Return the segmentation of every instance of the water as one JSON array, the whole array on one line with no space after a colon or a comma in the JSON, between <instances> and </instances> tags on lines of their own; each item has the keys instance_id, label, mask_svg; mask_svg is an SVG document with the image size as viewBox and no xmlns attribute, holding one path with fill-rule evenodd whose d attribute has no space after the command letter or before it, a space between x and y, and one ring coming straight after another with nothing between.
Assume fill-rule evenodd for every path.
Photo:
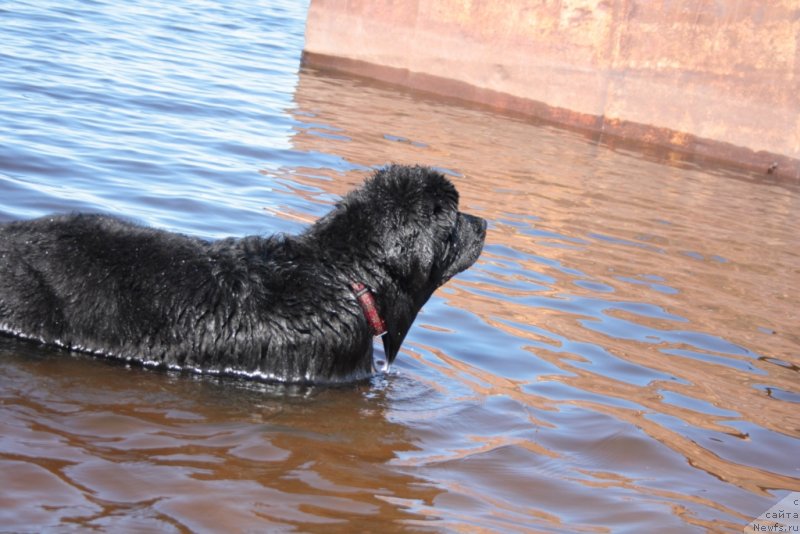
<instances>
[{"instance_id":1,"label":"water","mask_svg":"<svg viewBox=\"0 0 800 534\"><path fill-rule=\"evenodd\" d=\"M378 165L392 162L433 164L451 175L462 195L462 207L491 221L485 251L479 263L438 291L419 316L391 373L366 384L340 389L300 389L139 369L0 338L0 531L310 531L407 530L460 531L741 531L741 527L800 484L799 442L800 278L799 188L790 184L688 163L671 154L615 146L519 118L299 66L306 7L297 2L136 2L4 2L0 8L0 215L2 221L68 211L104 211L184 233L209 237L299 231Z\"/></svg>"}]
</instances>

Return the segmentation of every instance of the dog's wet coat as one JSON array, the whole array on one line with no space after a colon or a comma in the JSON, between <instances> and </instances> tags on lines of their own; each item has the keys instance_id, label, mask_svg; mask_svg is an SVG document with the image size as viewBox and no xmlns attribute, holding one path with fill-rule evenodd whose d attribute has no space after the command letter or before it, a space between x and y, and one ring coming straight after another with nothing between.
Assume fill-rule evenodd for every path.
<instances>
[{"instance_id":1,"label":"dog's wet coat","mask_svg":"<svg viewBox=\"0 0 800 534\"><path fill-rule=\"evenodd\" d=\"M372 330L353 289L354 282L368 287L387 331L383 338L387 360L391 364L420 308L437 288L478 260L487 227L483 219L458 212L458 194L448 179L429 168L392 165L376 172L363 186L347 194L333 210L298 236L228 238L212 242L130 223L107 215L61 215L0 225L0 331L71 349L150 365L212 373L237 374L290 382L343 382L372 375Z\"/></svg>"}]
</instances>

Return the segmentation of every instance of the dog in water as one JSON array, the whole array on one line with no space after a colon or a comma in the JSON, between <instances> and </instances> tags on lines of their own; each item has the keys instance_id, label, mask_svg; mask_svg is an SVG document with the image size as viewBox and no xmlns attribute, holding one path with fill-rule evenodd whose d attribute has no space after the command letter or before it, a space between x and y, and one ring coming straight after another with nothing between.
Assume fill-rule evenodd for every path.
<instances>
[{"instance_id":1,"label":"dog in water","mask_svg":"<svg viewBox=\"0 0 800 534\"><path fill-rule=\"evenodd\" d=\"M346 195L332 211L298 235L254 236L210 241L141 226L106 215L61 215L0 224L0 332L70 349L160 367L208 373L241 375L288 382L328 383L358 380L373 374L373 335L382 335L387 365L392 363L419 310L437 288L478 260L486 233L486 220L458 211L458 193L450 181L431 168L391 165L376 172L362 186Z\"/></svg>"}]
</instances>

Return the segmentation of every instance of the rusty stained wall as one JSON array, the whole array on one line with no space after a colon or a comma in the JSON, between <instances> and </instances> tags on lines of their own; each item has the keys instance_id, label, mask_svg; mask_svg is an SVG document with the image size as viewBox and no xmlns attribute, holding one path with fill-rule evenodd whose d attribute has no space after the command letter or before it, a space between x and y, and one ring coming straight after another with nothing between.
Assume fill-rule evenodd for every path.
<instances>
[{"instance_id":1,"label":"rusty stained wall","mask_svg":"<svg viewBox=\"0 0 800 534\"><path fill-rule=\"evenodd\" d=\"M306 33L306 61L312 65L338 68L414 87L536 115L562 123L650 142L764 170L775 160L779 162L778 173L800 178L800 0L559 0L488 2L477 0L311 0Z\"/></svg>"}]
</instances>

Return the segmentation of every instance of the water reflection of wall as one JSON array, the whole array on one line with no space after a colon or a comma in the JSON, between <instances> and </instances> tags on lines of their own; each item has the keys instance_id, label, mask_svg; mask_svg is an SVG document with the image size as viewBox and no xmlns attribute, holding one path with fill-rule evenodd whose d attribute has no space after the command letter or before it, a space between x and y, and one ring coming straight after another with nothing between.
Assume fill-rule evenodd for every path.
<instances>
[{"instance_id":1,"label":"water reflection of wall","mask_svg":"<svg viewBox=\"0 0 800 534\"><path fill-rule=\"evenodd\" d=\"M367 167L391 162L432 164L452 173L462 197L462 207L492 221L486 249L477 270L466 273L443 297L450 304L478 315L484 323L522 341L531 359L549 363L563 375L542 376L541 380L562 382L577 395L623 403L635 401L643 410L631 410L603 402L570 401L635 425L688 458L691 464L754 492L763 487L794 487L796 480L739 459L729 460L713 443L699 446L674 425L655 423L646 413L658 413L709 433L720 432L740 440L752 439L734 422L744 420L783 435L800 424L791 403L777 402L762 385L768 382L776 392L795 392L798 337L794 326L800 321L796 291L800 240L792 230L798 192L742 174L717 175L659 152L631 152L624 146L602 146L582 135L416 93L402 92L370 81L336 76L308 69L302 70L296 94L298 129L292 144L299 151L339 155L342 167L294 169L293 181L339 195L361 181ZM538 409L551 409L553 400L535 393L530 380L438 354L450 367L442 371L469 384L490 384L481 394L502 394ZM709 410L695 409L673 399L692 399Z\"/></svg>"},{"instance_id":2,"label":"water reflection of wall","mask_svg":"<svg viewBox=\"0 0 800 534\"><path fill-rule=\"evenodd\" d=\"M799 239L792 230L799 196L778 186L752 182L750 176L731 174L723 181L692 165L670 165L670 152L640 155L587 142L585 137L549 127L541 127L522 118L501 115L414 93L399 92L369 81L326 75L307 69L301 72L295 98L299 112L294 116L306 126L299 128L292 142L297 150L339 155L348 164L341 168L308 168L305 177L301 166L292 179L340 196L364 177L367 167L393 162L435 165L454 173L463 206L494 221L491 237L494 242L553 260L568 259L571 268L595 273L599 278L634 277L651 270L672 273L684 299L736 313L738 321L758 322L760 310L774 311L771 317L796 317L790 268L797 266L792 249ZM791 343L777 350L782 356L791 356ZM615 246L593 247L588 255L584 249L601 241ZM599 271L611 264L618 270L611 275ZM795 336L789 325L781 331L786 336ZM337 179L320 182L319 174ZM707 314L693 318L705 324ZM686 257L697 261L687 266Z\"/></svg>"}]
</instances>

